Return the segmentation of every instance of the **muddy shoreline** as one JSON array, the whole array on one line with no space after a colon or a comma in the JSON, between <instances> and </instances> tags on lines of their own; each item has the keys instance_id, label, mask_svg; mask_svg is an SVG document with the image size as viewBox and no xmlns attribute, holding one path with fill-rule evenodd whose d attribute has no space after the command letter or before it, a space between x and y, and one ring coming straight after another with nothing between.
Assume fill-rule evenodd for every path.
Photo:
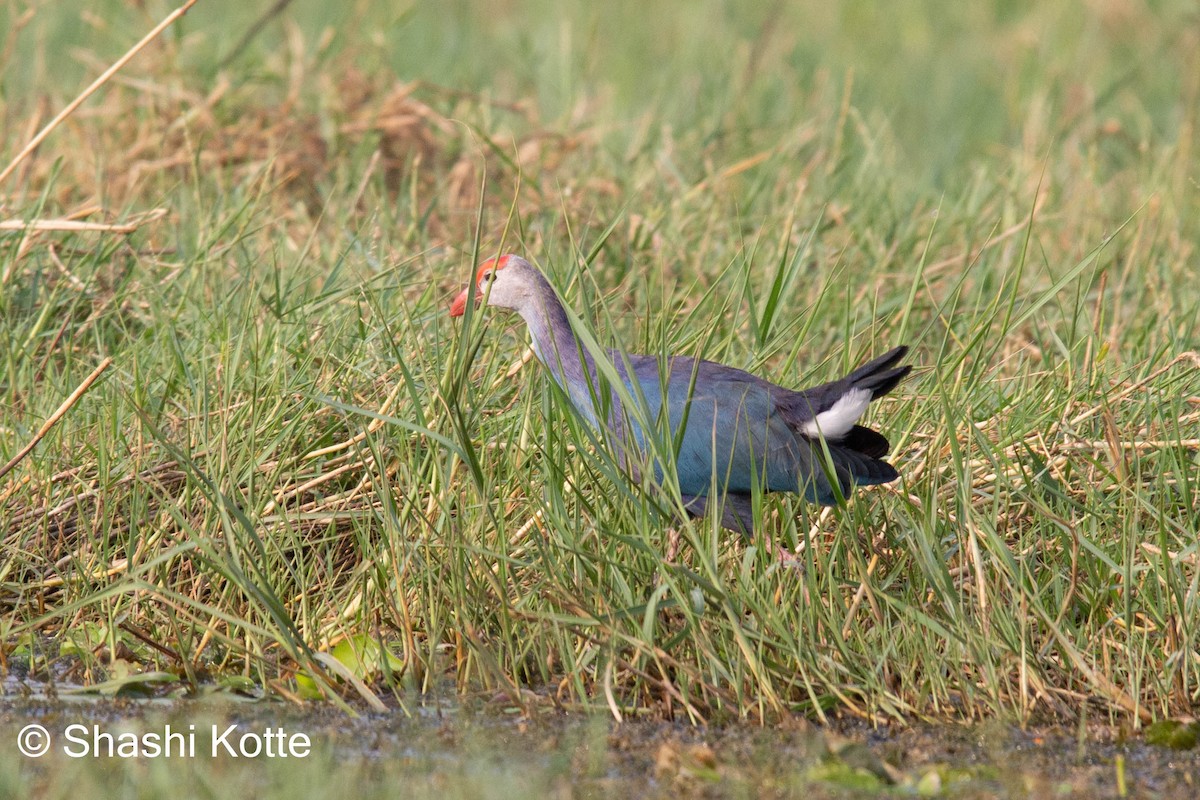
<instances>
[{"instance_id":1,"label":"muddy shoreline","mask_svg":"<svg viewBox=\"0 0 1200 800\"><path fill-rule=\"evenodd\" d=\"M340 781L363 782L358 788L364 797L402 781L415 795L498 790L490 796L509 796L499 787L513 785L513 793L548 791L556 795L823 797L911 794L953 797L1195 797L1200 794L1200 751L1160 748L1109 726L1092 725L1082 730L1047 725L1025 728L997 721L970 727L952 723L873 727L858 721L837 721L825 727L797 717L769 727L746 724L694 727L679 723L642 721L617 723L606 717L543 712L534 719L505 710L472 710L452 703L426 704L409 710L351 716L331 705L315 704L303 710L283 703L224 700L53 699L9 696L0 699L0 761L37 787L54 782L64 767L100 770L113 781L161 757L162 734L175 734L175 751L166 769L219 776L248 770L268 774L284 763L293 777L316 765L334 765ZM16 746L17 737L31 724L42 725L54 744L42 758L23 756ZM277 757L301 736L309 745L303 757ZM180 759L184 733L191 735L193 752ZM80 753L93 747L92 735L99 735L99 752ZM157 735L160 751L146 753ZM235 751L243 735L247 752Z\"/></svg>"}]
</instances>

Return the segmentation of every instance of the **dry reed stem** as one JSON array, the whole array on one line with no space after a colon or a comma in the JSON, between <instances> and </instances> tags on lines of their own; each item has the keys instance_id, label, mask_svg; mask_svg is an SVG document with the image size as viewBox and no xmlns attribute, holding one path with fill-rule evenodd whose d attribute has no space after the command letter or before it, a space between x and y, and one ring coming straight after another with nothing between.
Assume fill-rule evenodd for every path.
<instances>
[{"instance_id":1,"label":"dry reed stem","mask_svg":"<svg viewBox=\"0 0 1200 800\"><path fill-rule=\"evenodd\" d=\"M938 271L947 267L966 262L972 263L981 256L983 252L1004 242L1024 229L1029 223L1030 217L1026 216L1019 222L997 235L990 238L973 252L962 253L939 261L929 265L925 269L926 274Z\"/></svg>"},{"instance_id":2,"label":"dry reed stem","mask_svg":"<svg viewBox=\"0 0 1200 800\"><path fill-rule=\"evenodd\" d=\"M43 219L25 220L13 219L0 221L0 231L56 232L96 232L126 234L131 234L147 223L160 219L168 213L166 209L159 208L124 223L99 223L65 219Z\"/></svg>"},{"instance_id":3,"label":"dry reed stem","mask_svg":"<svg viewBox=\"0 0 1200 800\"><path fill-rule=\"evenodd\" d=\"M0 479L9 472L30 453L55 424L62 418L112 363L111 357L106 357L43 424L28 444L0 469Z\"/></svg>"},{"instance_id":4,"label":"dry reed stem","mask_svg":"<svg viewBox=\"0 0 1200 800\"><path fill-rule=\"evenodd\" d=\"M869 589L867 579L873 576L879 562L879 554L873 554L867 567L866 573L857 590L847 611L846 618L841 634L843 639L849 638L852 628L852 621Z\"/></svg>"},{"instance_id":5,"label":"dry reed stem","mask_svg":"<svg viewBox=\"0 0 1200 800\"><path fill-rule=\"evenodd\" d=\"M1200 369L1200 351L1186 351L1178 355L1165 365L1139 381L1126 388L1111 398L1106 398L1106 403L1094 406L1069 421L1072 426L1076 425L1104 409L1112 402L1123 399L1173 368L1178 364L1190 360L1195 368Z\"/></svg>"},{"instance_id":6,"label":"dry reed stem","mask_svg":"<svg viewBox=\"0 0 1200 800\"><path fill-rule=\"evenodd\" d=\"M1185 554L1177 551L1166 551L1165 554L1170 561L1195 567L1200 565L1200 557L1194 552ZM1162 556L1165 552L1157 546L1147 543L1141 543L1141 547L1146 553L1156 556Z\"/></svg>"},{"instance_id":7,"label":"dry reed stem","mask_svg":"<svg viewBox=\"0 0 1200 800\"><path fill-rule=\"evenodd\" d=\"M775 149L769 149L742 159L707 177L696 184L683 196L688 199L703 192L714 184L735 176L764 162L774 154Z\"/></svg>"},{"instance_id":8,"label":"dry reed stem","mask_svg":"<svg viewBox=\"0 0 1200 800\"><path fill-rule=\"evenodd\" d=\"M16 525L34 518L51 518L66 512L86 499L99 497L101 493L96 487L71 495L65 501L51 508L44 506L30 507L18 512L11 518L10 523ZM186 478L186 473L178 469L178 462L170 461L142 471L128 474L117 481L113 488L126 486L138 480L146 480L156 477L163 481L181 481ZM18 480L12 481L0 496L0 503L6 500L20 487L31 483L31 476L25 476ZM49 483L54 484L77 476L83 468L78 467L58 473L50 478Z\"/></svg>"},{"instance_id":9,"label":"dry reed stem","mask_svg":"<svg viewBox=\"0 0 1200 800\"><path fill-rule=\"evenodd\" d=\"M45 138L117 72L131 60L166 28L189 10L196 0L186 0L186 2L169 15L115 62L32 138L0 174L0 185L15 170L17 166L35 150Z\"/></svg>"},{"instance_id":10,"label":"dry reed stem","mask_svg":"<svg viewBox=\"0 0 1200 800\"><path fill-rule=\"evenodd\" d=\"M264 508L261 514L265 517L269 515L279 506L286 503L288 499L293 498L312 490L333 479L347 472L367 466L361 459L343 465L315 477L297 486L292 486L278 490L275 496Z\"/></svg>"},{"instance_id":11,"label":"dry reed stem","mask_svg":"<svg viewBox=\"0 0 1200 800\"><path fill-rule=\"evenodd\" d=\"M527 347L521 357L511 365L508 368L502 376L496 378L488 389L490 391L497 389L502 383L516 375L524 366L534 359L535 355L531 347Z\"/></svg>"},{"instance_id":12,"label":"dry reed stem","mask_svg":"<svg viewBox=\"0 0 1200 800\"><path fill-rule=\"evenodd\" d=\"M378 430L386 423L381 417L388 416L404 384L398 381L377 412L379 416L371 419L365 430L342 442L308 452L303 456L301 460L310 460L341 451L354 446L364 441L368 435Z\"/></svg>"}]
</instances>

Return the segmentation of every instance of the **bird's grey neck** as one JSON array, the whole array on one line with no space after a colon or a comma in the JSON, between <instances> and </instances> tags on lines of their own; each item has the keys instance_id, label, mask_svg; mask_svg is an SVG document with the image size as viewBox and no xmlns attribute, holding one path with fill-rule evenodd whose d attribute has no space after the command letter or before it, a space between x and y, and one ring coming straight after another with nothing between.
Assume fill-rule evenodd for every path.
<instances>
[{"instance_id":1,"label":"bird's grey neck","mask_svg":"<svg viewBox=\"0 0 1200 800\"><path fill-rule=\"evenodd\" d=\"M534 353L568 397L578 412L594 426L605 427L612 432L618 449L623 435L623 416L616 411L620 403L610 388L606 394L601 388L594 357L580 341L556 292L543 278L539 283L538 291L521 312L531 332Z\"/></svg>"},{"instance_id":2,"label":"bird's grey neck","mask_svg":"<svg viewBox=\"0 0 1200 800\"><path fill-rule=\"evenodd\" d=\"M581 344L569 321L560 299L548 283L542 283L536 295L521 312L531 332L534 353L559 385L570 393L575 388L586 384L585 369L594 377L595 371L593 358Z\"/></svg>"}]
</instances>

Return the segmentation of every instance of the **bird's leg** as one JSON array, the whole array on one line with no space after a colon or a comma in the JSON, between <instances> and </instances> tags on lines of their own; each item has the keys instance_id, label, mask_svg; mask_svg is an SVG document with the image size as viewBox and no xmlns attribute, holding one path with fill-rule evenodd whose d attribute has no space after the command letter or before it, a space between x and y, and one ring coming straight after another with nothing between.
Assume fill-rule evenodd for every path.
<instances>
[{"instance_id":1,"label":"bird's leg","mask_svg":"<svg viewBox=\"0 0 1200 800\"><path fill-rule=\"evenodd\" d=\"M784 546L779 545L774 548L781 565L790 568L803 570L804 566L801 553L804 541L796 551L788 551ZM820 534L822 526L834 511L831 507L824 507L813 522L808 533L808 540L814 539ZM768 536L768 546L770 547L771 540Z\"/></svg>"},{"instance_id":2,"label":"bird's leg","mask_svg":"<svg viewBox=\"0 0 1200 800\"><path fill-rule=\"evenodd\" d=\"M804 565L802 558L799 554L788 550L782 545L777 545L776 552L780 564L783 568L803 571Z\"/></svg>"},{"instance_id":3,"label":"bird's leg","mask_svg":"<svg viewBox=\"0 0 1200 800\"><path fill-rule=\"evenodd\" d=\"M767 544L767 548L775 553L779 563L783 567L788 569L803 570L805 565L799 552L789 550L782 542L782 535L780 541L776 541L770 534L766 534Z\"/></svg>"}]
</instances>

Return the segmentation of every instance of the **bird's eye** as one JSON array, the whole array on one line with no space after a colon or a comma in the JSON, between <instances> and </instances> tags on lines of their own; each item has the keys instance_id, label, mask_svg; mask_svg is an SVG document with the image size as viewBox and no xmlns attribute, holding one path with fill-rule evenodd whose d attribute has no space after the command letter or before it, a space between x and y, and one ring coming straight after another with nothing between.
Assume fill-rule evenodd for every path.
<instances>
[{"instance_id":1,"label":"bird's eye","mask_svg":"<svg viewBox=\"0 0 1200 800\"><path fill-rule=\"evenodd\" d=\"M484 273L482 277L482 282L491 282L495 277L494 271L490 270Z\"/></svg>"}]
</instances>

